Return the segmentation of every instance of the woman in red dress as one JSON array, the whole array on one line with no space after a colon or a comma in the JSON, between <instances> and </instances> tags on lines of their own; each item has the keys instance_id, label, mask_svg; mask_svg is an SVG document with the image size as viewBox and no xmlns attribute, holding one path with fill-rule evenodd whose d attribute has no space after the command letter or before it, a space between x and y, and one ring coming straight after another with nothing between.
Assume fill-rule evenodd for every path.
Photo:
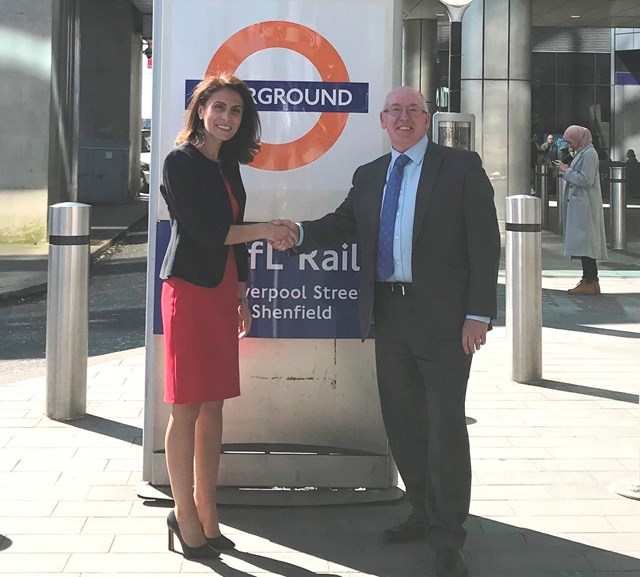
<instances>
[{"instance_id":1,"label":"woman in red dress","mask_svg":"<svg viewBox=\"0 0 640 577\"><path fill-rule=\"evenodd\" d=\"M245 282L248 275L248 255L245 243L264 238L276 246L288 246L295 241L287 228L270 223L243 224L246 196L238 165L250 162L259 150L260 125L257 111L248 87L236 77L206 77L194 90L176 146L164 160L161 191L170 212L171 236L160 273L163 283L161 303L164 335L165 367L165 402L172 405L165 440L166 460L175 507L168 515L169 547L172 551L174 534L180 542L186 558L216 558L219 550L234 548L234 543L220 533L216 502L216 489L222 437L222 409L224 400L239 395L238 337L250 329L251 317L246 298Z\"/></svg>"}]
</instances>

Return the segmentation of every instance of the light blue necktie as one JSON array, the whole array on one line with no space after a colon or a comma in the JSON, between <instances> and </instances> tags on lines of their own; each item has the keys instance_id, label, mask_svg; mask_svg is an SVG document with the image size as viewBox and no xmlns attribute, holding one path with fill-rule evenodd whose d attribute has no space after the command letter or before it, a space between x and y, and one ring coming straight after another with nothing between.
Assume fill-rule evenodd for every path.
<instances>
[{"instance_id":1,"label":"light blue necktie","mask_svg":"<svg viewBox=\"0 0 640 577\"><path fill-rule=\"evenodd\" d=\"M378 242L377 271L377 276L383 282L393 275L394 270L393 251L394 232L400 192L402 183L404 167L411 160L406 154L401 154L396 160L392 169L386 188L380 219Z\"/></svg>"}]
</instances>

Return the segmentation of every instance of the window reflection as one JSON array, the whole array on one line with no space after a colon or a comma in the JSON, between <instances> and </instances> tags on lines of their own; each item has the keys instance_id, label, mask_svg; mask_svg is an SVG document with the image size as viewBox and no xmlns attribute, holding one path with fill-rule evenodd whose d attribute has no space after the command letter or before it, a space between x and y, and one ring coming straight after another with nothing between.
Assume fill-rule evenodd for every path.
<instances>
[{"instance_id":1,"label":"window reflection","mask_svg":"<svg viewBox=\"0 0 640 577\"><path fill-rule=\"evenodd\" d=\"M594 144L605 146L609 142L608 125L611 120L611 55L607 53L577 53L533 52L532 57L532 133L538 135L550 133L561 134L570 124L580 124L590 128L594 136Z\"/></svg>"}]
</instances>

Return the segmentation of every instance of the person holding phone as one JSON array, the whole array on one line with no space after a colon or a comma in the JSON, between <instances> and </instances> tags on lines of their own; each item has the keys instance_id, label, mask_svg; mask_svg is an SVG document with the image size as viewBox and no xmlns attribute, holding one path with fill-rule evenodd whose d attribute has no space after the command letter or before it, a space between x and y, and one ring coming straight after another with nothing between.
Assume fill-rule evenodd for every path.
<instances>
[{"instance_id":1,"label":"person holding phone","mask_svg":"<svg viewBox=\"0 0 640 577\"><path fill-rule=\"evenodd\" d=\"M564 225L564 255L581 260L583 275L577 286L567 291L570 295L596 295L601 293L598 274L597 260L607 258L607 251L604 222L604 214L600 184L598 155L592 143L592 135L587 128L573 124L565 130L564 138L576 153L570 165L562 161L556 161L556 166L566 182L566 219Z\"/></svg>"}]
</instances>

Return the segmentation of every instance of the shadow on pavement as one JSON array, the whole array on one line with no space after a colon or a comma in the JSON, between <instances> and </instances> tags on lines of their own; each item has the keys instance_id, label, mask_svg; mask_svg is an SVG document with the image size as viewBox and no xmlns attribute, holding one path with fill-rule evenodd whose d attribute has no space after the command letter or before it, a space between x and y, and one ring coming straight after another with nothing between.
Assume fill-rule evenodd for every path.
<instances>
[{"instance_id":1,"label":"shadow on pavement","mask_svg":"<svg viewBox=\"0 0 640 577\"><path fill-rule=\"evenodd\" d=\"M640 399L639 395L632 394L618 391L614 391L598 388L562 382L543 379L539 384L529 384L525 385L556 390L565 391L577 394L619 401L637 405Z\"/></svg>"},{"instance_id":2,"label":"shadow on pavement","mask_svg":"<svg viewBox=\"0 0 640 577\"><path fill-rule=\"evenodd\" d=\"M590 326L594 325L619 325L640 323L640 293L615 293L585 296L570 296L563 290L542 288L542 327L587 333L636 339L640 338L640 334L637 330L633 331L626 331L619 328L613 329L606 326ZM501 283L498 287L498 317L493 322L494 326L505 326L505 285Z\"/></svg>"},{"instance_id":3,"label":"shadow on pavement","mask_svg":"<svg viewBox=\"0 0 640 577\"><path fill-rule=\"evenodd\" d=\"M10 538L0 534L0 551L2 551L8 549L12 546L13 542Z\"/></svg>"},{"instance_id":4,"label":"shadow on pavement","mask_svg":"<svg viewBox=\"0 0 640 577\"><path fill-rule=\"evenodd\" d=\"M294 564L263 555L235 550L226 552L224 556L234 557L254 566L264 572L285 577L340 577L336 574L318 573L304 568ZM218 568L217 573L223 577L235 577L252 576L252 574L227 566L223 568Z\"/></svg>"},{"instance_id":5,"label":"shadow on pavement","mask_svg":"<svg viewBox=\"0 0 640 577\"><path fill-rule=\"evenodd\" d=\"M337 567L329 566L330 573L344 574L355 571L380 577L434 577L434 554L427 540L403 545L382 545L379 539L381 531L403 519L408 513L408 504L401 503L334 507L267 508L251 507L221 507L221 520L225 524L275 543L301 554L327 560ZM617 570L622 575L640 575L640 559L508 524L471 515L467 523L468 536L465 553L470 575L477 577L601 577ZM306 569L268 557L238 551L231 554L252 564L260 570L288 577L306 577L313 574ZM240 577L244 572L219 572L226 577ZM577 531L580 526L580 517L575 517ZM259 551L259 545L251 548Z\"/></svg>"},{"instance_id":6,"label":"shadow on pavement","mask_svg":"<svg viewBox=\"0 0 640 577\"><path fill-rule=\"evenodd\" d=\"M134 444L142 447L142 429L138 427L133 426L94 415L87 414L85 417L64 423L80 429L86 430Z\"/></svg>"}]
</instances>

